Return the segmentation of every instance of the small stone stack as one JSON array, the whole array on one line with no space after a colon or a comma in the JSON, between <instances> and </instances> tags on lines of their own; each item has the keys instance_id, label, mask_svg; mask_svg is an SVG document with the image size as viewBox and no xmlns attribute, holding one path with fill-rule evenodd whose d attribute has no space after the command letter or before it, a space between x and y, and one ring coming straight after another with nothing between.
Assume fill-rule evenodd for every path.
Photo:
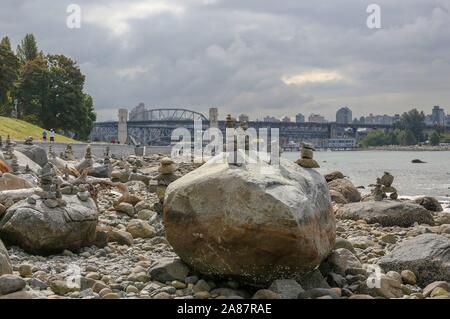
<instances>
[{"instance_id":1,"label":"small stone stack","mask_svg":"<svg viewBox=\"0 0 450 319\"><path fill-rule=\"evenodd\" d=\"M301 159L297 160L296 163L301 166L305 168L318 168L320 167L318 163L313 159L315 148L310 144L306 143L302 143L301 154Z\"/></svg>"},{"instance_id":2,"label":"small stone stack","mask_svg":"<svg viewBox=\"0 0 450 319\"><path fill-rule=\"evenodd\" d=\"M19 170L19 166L17 156L14 154L12 154L12 158L11 161L12 159L11 165L12 171L14 175L18 175L20 173Z\"/></svg>"},{"instance_id":3,"label":"small stone stack","mask_svg":"<svg viewBox=\"0 0 450 319\"><path fill-rule=\"evenodd\" d=\"M5 159L11 160L14 152L10 137L8 134L6 141L6 144L4 150Z\"/></svg>"},{"instance_id":4,"label":"small stone stack","mask_svg":"<svg viewBox=\"0 0 450 319\"><path fill-rule=\"evenodd\" d=\"M84 156L86 160L91 160L92 158L91 145L89 145L91 144L87 145L85 152L85 156Z\"/></svg>"},{"instance_id":5,"label":"small stone stack","mask_svg":"<svg viewBox=\"0 0 450 319\"><path fill-rule=\"evenodd\" d=\"M40 183L40 188L44 191L34 193L41 198L46 206L50 208L64 207L68 204L62 199L62 194L60 188L59 181L54 168L53 164L47 163L40 171L39 181ZM28 199L28 203L36 202L36 198L32 197Z\"/></svg>"},{"instance_id":6,"label":"small stone stack","mask_svg":"<svg viewBox=\"0 0 450 319\"><path fill-rule=\"evenodd\" d=\"M49 148L48 152L49 158L54 159L56 156L56 154L54 153L52 145L50 143Z\"/></svg>"},{"instance_id":7,"label":"small stone stack","mask_svg":"<svg viewBox=\"0 0 450 319\"><path fill-rule=\"evenodd\" d=\"M0 149L4 148L3 147L3 142L1 134L0 136Z\"/></svg>"},{"instance_id":8,"label":"small stone stack","mask_svg":"<svg viewBox=\"0 0 450 319\"><path fill-rule=\"evenodd\" d=\"M159 199L161 204L163 203L166 190L169 185L180 177L174 173L176 169L173 160L167 157L163 157L160 162L160 166L158 170L160 174L156 177L157 183L158 181L157 188L157 195Z\"/></svg>"},{"instance_id":9,"label":"small stone stack","mask_svg":"<svg viewBox=\"0 0 450 319\"><path fill-rule=\"evenodd\" d=\"M33 137L29 136L25 138L24 145L33 145Z\"/></svg>"},{"instance_id":10,"label":"small stone stack","mask_svg":"<svg viewBox=\"0 0 450 319\"><path fill-rule=\"evenodd\" d=\"M73 150L71 145L69 144L68 143L64 152L64 159L67 160L73 160L74 158Z\"/></svg>"},{"instance_id":11,"label":"small stone stack","mask_svg":"<svg viewBox=\"0 0 450 319\"><path fill-rule=\"evenodd\" d=\"M388 172L385 172L383 176L381 178L377 178L377 182L374 189L373 188L372 193L373 197L374 195L375 201L380 201L388 197L386 193L390 193L389 197L393 200L399 199L398 198L398 193L396 189L392 185L395 177Z\"/></svg>"}]
</instances>

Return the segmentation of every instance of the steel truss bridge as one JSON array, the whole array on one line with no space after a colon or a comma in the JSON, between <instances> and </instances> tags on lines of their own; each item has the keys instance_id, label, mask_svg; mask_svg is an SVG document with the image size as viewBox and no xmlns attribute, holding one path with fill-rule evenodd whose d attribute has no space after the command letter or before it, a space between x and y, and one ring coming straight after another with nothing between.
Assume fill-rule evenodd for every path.
<instances>
[{"instance_id":1,"label":"steel truss bridge","mask_svg":"<svg viewBox=\"0 0 450 319\"><path fill-rule=\"evenodd\" d=\"M184 128L188 129L193 137L194 129L194 121L202 121L202 129L204 130L210 127L210 122L205 116L197 112L184 109L153 109L138 113L130 114L130 120L127 122L128 142L134 144L160 146L170 145L173 131L178 128ZM249 122L248 126L257 130L264 128L268 129L270 135L270 129L275 128L279 129L279 136L282 143L291 140L297 141L307 139L327 139L337 137L338 133L344 129L352 129L354 133L360 128L390 130L394 129L394 125L362 124L349 124L331 123L313 123L255 122ZM119 122L113 121L108 122L99 122L95 123L91 136L91 141L102 141L109 142L113 140L117 140ZM225 137L225 121L219 121L218 125ZM133 120L136 118L144 118L144 120ZM131 116L131 115L141 114L139 116ZM240 123L236 123L237 128ZM450 126L446 128L450 130Z\"/></svg>"}]
</instances>

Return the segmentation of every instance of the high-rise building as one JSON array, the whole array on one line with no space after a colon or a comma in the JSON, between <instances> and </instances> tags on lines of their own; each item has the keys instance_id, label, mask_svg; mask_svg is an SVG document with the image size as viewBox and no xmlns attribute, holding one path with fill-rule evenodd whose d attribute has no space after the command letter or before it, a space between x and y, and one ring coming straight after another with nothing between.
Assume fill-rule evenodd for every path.
<instances>
[{"instance_id":1,"label":"high-rise building","mask_svg":"<svg viewBox=\"0 0 450 319\"><path fill-rule=\"evenodd\" d=\"M272 116L268 116L264 117L263 121L266 122L276 123L280 122L280 120Z\"/></svg>"},{"instance_id":2,"label":"high-rise building","mask_svg":"<svg viewBox=\"0 0 450 319\"><path fill-rule=\"evenodd\" d=\"M339 109L336 114L336 122L340 124L350 124L352 121L352 112L348 107L344 107L340 109Z\"/></svg>"},{"instance_id":3,"label":"high-rise building","mask_svg":"<svg viewBox=\"0 0 450 319\"><path fill-rule=\"evenodd\" d=\"M240 114L238 118L239 122L249 122L249 116L245 114Z\"/></svg>"},{"instance_id":4,"label":"high-rise building","mask_svg":"<svg viewBox=\"0 0 450 319\"><path fill-rule=\"evenodd\" d=\"M285 116L282 120L283 123L290 123L291 122L291 118L287 116Z\"/></svg>"},{"instance_id":5,"label":"high-rise building","mask_svg":"<svg viewBox=\"0 0 450 319\"><path fill-rule=\"evenodd\" d=\"M296 115L296 123L303 123L305 122L305 118L304 115L303 115L300 113Z\"/></svg>"},{"instance_id":6,"label":"high-rise building","mask_svg":"<svg viewBox=\"0 0 450 319\"><path fill-rule=\"evenodd\" d=\"M322 116L318 114L311 114L308 119L309 122L314 123L327 123L327 120Z\"/></svg>"},{"instance_id":7,"label":"high-rise building","mask_svg":"<svg viewBox=\"0 0 450 319\"><path fill-rule=\"evenodd\" d=\"M432 120L433 124L440 125L444 125L445 123L445 113L443 109L438 106L434 106L432 112Z\"/></svg>"}]
</instances>

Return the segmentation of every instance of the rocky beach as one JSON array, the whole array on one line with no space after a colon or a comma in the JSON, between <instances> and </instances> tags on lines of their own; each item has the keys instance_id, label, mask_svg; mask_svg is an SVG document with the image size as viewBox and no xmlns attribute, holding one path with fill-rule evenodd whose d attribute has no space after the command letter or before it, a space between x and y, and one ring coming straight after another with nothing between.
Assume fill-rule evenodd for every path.
<instances>
[{"instance_id":1,"label":"rocky beach","mask_svg":"<svg viewBox=\"0 0 450 319\"><path fill-rule=\"evenodd\" d=\"M177 164L162 154L143 156L113 154L106 144L103 156L95 156L87 145L84 156L75 156L69 144L61 154L26 141L22 146L4 138L0 156L0 299L249 299L366 299L383 298L422 299L450 299L450 214L443 211L447 208L432 197L422 197L411 200L402 199L396 188L395 176L381 171L370 191L363 194L339 171L320 174L317 170L304 166L316 167L311 151L303 151L300 161L281 160L280 167L273 171L268 163L235 165L210 161L203 164Z\"/></svg>"}]
</instances>

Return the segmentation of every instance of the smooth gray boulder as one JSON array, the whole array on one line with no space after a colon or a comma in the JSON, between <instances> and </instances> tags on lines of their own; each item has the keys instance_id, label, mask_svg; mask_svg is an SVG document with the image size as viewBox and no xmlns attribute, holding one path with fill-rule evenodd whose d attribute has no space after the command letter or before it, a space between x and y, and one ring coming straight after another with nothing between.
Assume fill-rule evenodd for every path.
<instances>
[{"instance_id":1,"label":"smooth gray boulder","mask_svg":"<svg viewBox=\"0 0 450 319\"><path fill-rule=\"evenodd\" d=\"M379 260L378 265L386 271L395 271L400 272L404 270L412 270L417 277L417 281L420 286L425 286L436 281L446 281L450 282L450 239L441 235L433 234L423 234L401 243L390 253Z\"/></svg>"},{"instance_id":2,"label":"smooth gray boulder","mask_svg":"<svg viewBox=\"0 0 450 319\"><path fill-rule=\"evenodd\" d=\"M90 198L83 202L78 200L77 196L63 196L63 198L68 204L64 207L49 208L40 198L36 198L36 204L30 204L25 200L19 202L9 208L4 216L0 221L0 238L8 243L18 245L28 252L35 254L39 254L46 255L59 252L65 249L72 250L76 250L83 246L89 246L94 244L96 236L95 232L97 221L97 210L94 201Z\"/></svg>"},{"instance_id":3,"label":"smooth gray boulder","mask_svg":"<svg viewBox=\"0 0 450 319\"><path fill-rule=\"evenodd\" d=\"M357 202L361 201L361 195L357 188L356 188L350 180L343 178L341 179L335 179L328 183L328 185L329 189L337 192L342 194L345 199L349 202Z\"/></svg>"},{"instance_id":4,"label":"smooth gray boulder","mask_svg":"<svg viewBox=\"0 0 450 319\"><path fill-rule=\"evenodd\" d=\"M12 267L8 254L7 250L2 241L0 239L0 276L6 274L12 274Z\"/></svg>"},{"instance_id":5,"label":"smooth gray boulder","mask_svg":"<svg viewBox=\"0 0 450 319\"><path fill-rule=\"evenodd\" d=\"M21 144L23 145L17 145L15 148L16 150L21 152L22 153L30 159L42 167L43 165L44 167L46 163L47 165L48 159L47 154L44 148L41 147L36 145L27 145Z\"/></svg>"},{"instance_id":6,"label":"smooth gray boulder","mask_svg":"<svg viewBox=\"0 0 450 319\"><path fill-rule=\"evenodd\" d=\"M328 188L323 176L313 169L305 169L294 163L281 159L279 167L271 166L264 162L257 164L243 164L239 166L215 162L221 157L217 157L169 185L164 202L164 222L168 241L182 260L199 272L208 275L223 277L231 277L251 283L268 284L277 279L292 278L299 278L319 265L321 261L327 257L333 248L335 239L335 221Z\"/></svg>"},{"instance_id":7,"label":"smooth gray boulder","mask_svg":"<svg viewBox=\"0 0 450 319\"><path fill-rule=\"evenodd\" d=\"M378 223L385 227L395 226L406 227L411 227L415 223L433 225L433 219L431 213L420 205L408 202L392 201L387 200L383 201L372 201L356 203L350 203L339 208L336 213L336 217L339 219L364 220L369 224Z\"/></svg>"}]
</instances>

